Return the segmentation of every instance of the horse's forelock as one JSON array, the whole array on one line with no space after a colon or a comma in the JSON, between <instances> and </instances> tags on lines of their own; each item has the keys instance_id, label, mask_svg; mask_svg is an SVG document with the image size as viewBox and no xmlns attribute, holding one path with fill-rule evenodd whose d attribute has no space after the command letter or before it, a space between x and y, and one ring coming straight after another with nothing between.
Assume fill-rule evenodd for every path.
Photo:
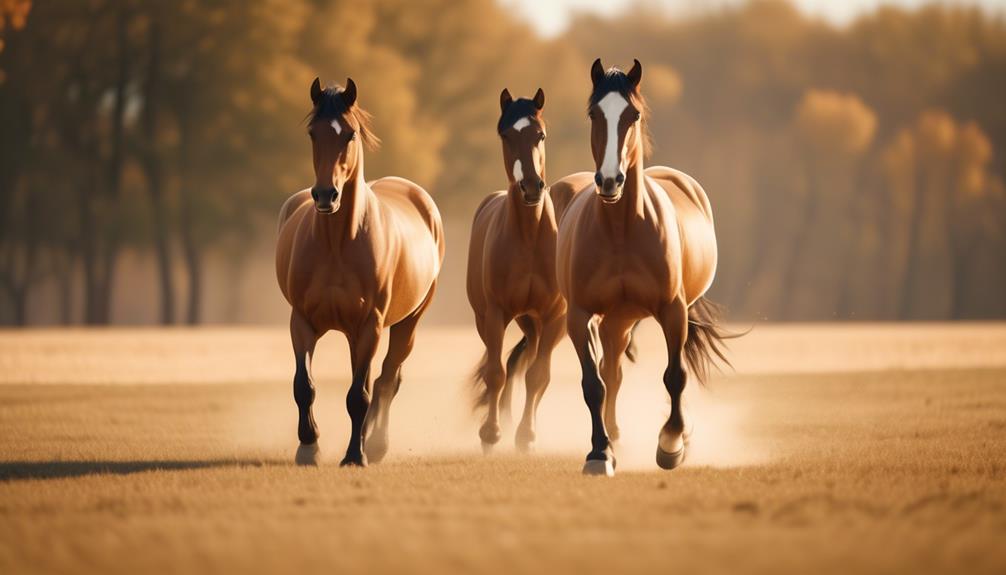
<instances>
[{"instance_id":1,"label":"horse's forelock","mask_svg":"<svg viewBox=\"0 0 1006 575\"><path fill-rule=\"evenodd\" d=\"M329 121L346 117L350 117L358 127L357 130L364 144L371 149L376 149L380 144L380 139L373 132L371 127L372 115L357 104L347 108L341 95L345 89L337 86L325 88L320 95L318 102L308 115L306 123L311 124L317 121Z\"/></svg>"}]
</instances>

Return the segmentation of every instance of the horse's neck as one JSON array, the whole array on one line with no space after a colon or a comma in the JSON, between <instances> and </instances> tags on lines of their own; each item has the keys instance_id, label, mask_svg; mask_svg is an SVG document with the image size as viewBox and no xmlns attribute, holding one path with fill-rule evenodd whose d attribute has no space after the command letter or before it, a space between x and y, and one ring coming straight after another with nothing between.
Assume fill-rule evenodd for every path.
<instances>
[{"instance_id":1,"label":"horse's neck","mask_svg":"<svg viewBox=\"0 0 1006 575\"><path fill-rule=\"evenodd\" d=\"M336 247L346 240L354 240L367 226L367 219L373 216L371 205L372 193L364 178L362 152L356 167L351 173L343 187L341 206L337 213L325 218L329 241Z\"/></svg>"},{"instance_id":2,"label":"horse's neck","mask_svg":"<svg viewBox=\"0 0 1006 575\"><path fill-rule=\"evenodd\" d=\"M645 168L643 162L643 156L641 148L637 146L632 159L626 169L626 179L623 186L622 197L613 204L599 204L601 215L612 238L617 241L626 237L628 228L632 222L643 216L645 210L646 194Z\"/></svg>"},{"instance_id":3,"label":"horse's neck","mask_svg":"<svg viewBox=\"0 0 1006 575\"><path fill-rule=\"evenodd\" d=\"M541 202L534 206L524 205L518 183L512 183L508 189L506 201L507 218L523 242L530 244L536 243L539 237L542 223L547 219L549 212L547 208L551 207L551 200L547 193L543 194Z\"/></svg>"}]
</instances>

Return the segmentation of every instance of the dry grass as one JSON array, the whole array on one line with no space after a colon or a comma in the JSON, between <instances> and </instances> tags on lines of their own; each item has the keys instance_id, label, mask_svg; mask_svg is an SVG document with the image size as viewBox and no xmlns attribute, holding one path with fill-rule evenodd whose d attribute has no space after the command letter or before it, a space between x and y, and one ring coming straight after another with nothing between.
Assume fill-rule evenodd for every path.
<instances>
[{"instance_id":1,"label":"dry grass","mask_svg":"<svg viewBox=\"0 0 1006 575\"><path fill-rule=\"evenodd\" d=\"M341 342L325 341L319 367L319 422L327 458L318 469L292 466L296 417L286 372L288 345L279 330L0 333L0 568L0 572L383 572L750 572L1004 572L1006 562L1006 328L1000 325L955 327L768 327L736 345L737 373L719 377L707 392L689 398L699 426L689 463L677 471L661 472L651 463L656 431L667 410L660 384L662 346L651 329L642 332L642 364L628 368L620 409L623 436L618 477L608 480L581 477L578 471L588 443L587 420L568 349L557 356L554 382L542 406L540 455L522 458L505 449L489 458L479 454L475 425L464 411L464 378L480 351L464 330L424 331L393 414L392 453L386 463L363 470L342 470L336 464L347 436Z\"/></svg>"}]
</instances>

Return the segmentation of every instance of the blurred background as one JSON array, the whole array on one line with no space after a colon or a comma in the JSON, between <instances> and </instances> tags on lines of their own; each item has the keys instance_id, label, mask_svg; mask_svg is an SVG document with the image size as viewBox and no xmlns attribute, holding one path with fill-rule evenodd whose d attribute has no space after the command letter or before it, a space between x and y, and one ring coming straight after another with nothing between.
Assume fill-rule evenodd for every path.
<instances>
[{"instance_id":1,"label":"blurred background","mask_svg":"<svg viewBox=\"0 0 1006 575\"><path fill-rule=\"evenodd\" d=\"M585 111L591 61L600 56L606 66L644 63L643 92L652 107L653 163L688 171L706 187L716 214L721 260L711 297L727 305L733 320L940 320L1006 318L1006 23L1002 3L768 1L695 3L681 1L383 0L52 1L0 0L0 325L285 323L289 309L276 286L273 262L276 214L285 197L313 183L310 144L303 127L313 77L339 84L352 75L384 145L366 157L368 179L397 174L420 183L435 196L447 224L448 256L430 323L469 322L463 282L470 216L482 196L507 184L495 127L501 88L529 97L539 85L546 91L548 179L592 168Z\"/></svg>"}]
</instances>

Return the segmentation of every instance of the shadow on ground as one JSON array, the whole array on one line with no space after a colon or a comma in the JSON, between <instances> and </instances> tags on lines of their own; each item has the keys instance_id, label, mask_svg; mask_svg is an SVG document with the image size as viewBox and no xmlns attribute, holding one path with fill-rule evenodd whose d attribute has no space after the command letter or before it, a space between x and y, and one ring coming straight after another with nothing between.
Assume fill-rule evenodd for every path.
<instances>
[{"instance_id":1,"label":"shadow on ground","mask_svg":"<svg viewBox=\"0 0 1006 575\"><path fill-rule=\"evenodd\" d=\"M217 460L191 460L107 461L32 461L0 462L0 482L5 482L29 479L49 479L72 478L93 475L125 475L153 471L191 470L213 468L238 467L261 467L278 463L259 460L244 460L221 459Z\"/></svg>"}]
</instances>

